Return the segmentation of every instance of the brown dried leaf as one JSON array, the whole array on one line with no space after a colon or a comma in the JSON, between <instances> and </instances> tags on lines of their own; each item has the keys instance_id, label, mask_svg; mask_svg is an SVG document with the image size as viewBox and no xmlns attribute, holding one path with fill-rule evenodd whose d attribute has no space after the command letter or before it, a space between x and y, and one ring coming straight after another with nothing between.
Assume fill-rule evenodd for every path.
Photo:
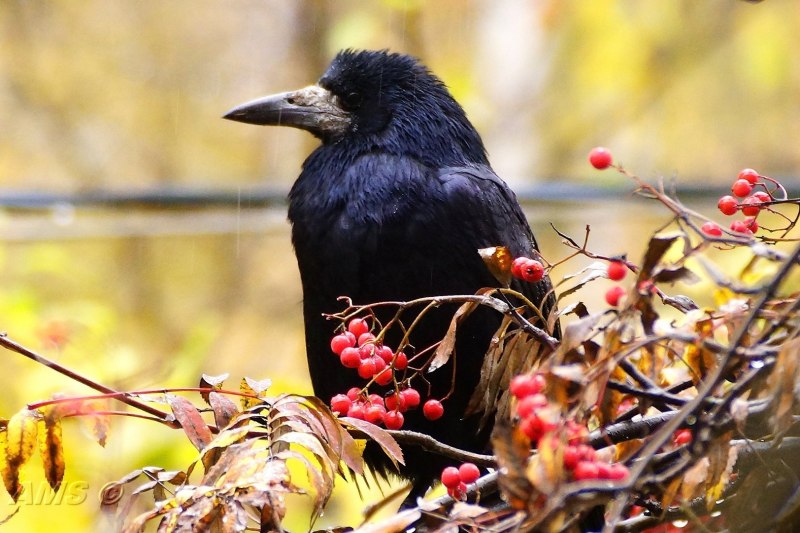
<instances>
[{"instance_id":1,"label":"brown dried leaf","mask_svg":"<svg viewBox=\"0 0 800 533\"><path fill-rule=\"evenodd\" d=\"M324 428L324 435L333 448L338 451L339 455L346 466L356 474L363 474L363 468L364 466L361 451L355 440L342 426L326 404L316 397L305 397L305 400L310 403L312 408L308 411L312 417L320 422Z\"/></svg>"},{"instance_id":2,"label":"brown dried leaf","mask_svg":"<svg viewBox=\"0 0 800 533\"><path fill-rule=\"evenodd\" d=\"M783 344L779 352L773 374L779 379L773 393L777 399L775 410L775 421L778 431L784 431L792 422L793 406L797 400L795 388L799 378L800 368L797 355L800 350L800 338L796 338Z\"/></svg>"},{"instance_id":3,"label":"brown dried leaf","mask_svg":"<svg viewBox=\"0 0 800 533\"><path fill-rule=\"evenodd\" d=\"M459 323L477 308L478 304L474 302L468 302L461 305L454 315L451 321L446 334L438 346L433 359L428 367L427 372L433 372L448 362L455 347L456 337L456 331Z\"/></svg>"},{"instance_id":4,"label":"brown dried leaf","mask_svg":"<svg viewBox=\"0 0 800 533\"><path fill-rule=\"evenodd\" d=\"M498 486L504 498L514 510L526 510L534 500L537 494L526 473L528 458L530 454L530 440L517 428L502 420L498 420L492 433L491 440L498 466Z\"/></svg>"},{"instance_id":5,"label":"brown dried leaf","mask_svg":"<svg viewBox=\"0 0 800 533\"><path fill-rule=\"evenodd\" d=\"M219 375L215 376L204 374L201 375L201 379L199 385L202 388L210 388L219 389L222 385L225 380L229 377L229 373L224 373Z\"/></svg>"},{"instance_id":6,"label":"brown dried leaf","mask_svg":"<svg viewBox=\"0 0 800 533\"><path fill-rule=\"evenodd\" d=\"M481 258L484 262L493 276L500 282L500 284L507 288L510 284L512 278L511 269L513 258L507 247L503 246L498 246L479 249L478 252Z\"/></svg>"},{"instance_id":7,"label":"brown dried leaf","mask_svg":"<svg viewBox=\"0 0 800 533\"><path fill-rule=\"evenodd\" d=\"M200 451L211 442L213 438L211 431L206 424L197 408L189 401L183 397L172 395L167 395L167 400L176 419L179 423L192 444Z\"/></svg>"},{"instance_id":8,"label":"brown dried leaf","mask_svg":"<svg viewBox=\"0 0 800 533\"><path fill-rule=\"evenodd\" d=\"M682 477L682 483L680 487L680 492L681 496L684 500L689 501L699 495L703 486L707 480L709 474L710 462L706 456L700 459L691 467L687 471Z\"/></svg>"},{"instance_id":9,"label":"brown dried leaf","mask_svg":"<svg viewBox=\"0 0 800 533\"><path fill-rule=\"evenodd\" d=\"M598 313L580 319L567 325L564 329L561 343L554 358L555 362L564 360L565 355L581 346L583 342L587 340L600 319L603 315Z\"/></svg>"},{"instance_id":10,"label":"brown dried leaf","mask_svg":"<svg viewBox=\"0 0 800 533\"><path fill-rule=\"evenodd\" d=\"M199 383L199 387L206 389L206 388L219 389L221 388L224 381L229 377L229 373L225 373L217 376L211 376L206 374L202 374ZM201 396L205 402L209 402L208 392L201 392Z\"/></svg>"},{"instance_id":11,"label":"brown dried leaf","mask_svg":"<svg viewBox=\"0 0 800 533\"><path fill-rule=\"evenodd\" d=\"M111 419L109 415L100 413L109 410L109 400L94 400L82 403L78 402L58 405L59 414L62 418L68 414L72 414L76 412L87 414L92 415L80 418L88 426L88 430L93 435L95 439L101 447L105 447L110 427Z\"/></svg>"},{"instance_id":12,"label":"brown dried leaf","mask_svg":"<svg viewBox=\"0 0 800 533\"><path fill-rule=\"evenodd\" d=\"M541 344L529 336L520 334L520 330L507 331L512 322L511 317L504 317L500 326L494 336L498 341L491 344L483 360L479 381L470 399L465 415L481 413L480 427L483 427L485 423L498 417L507 419L510 415L509 396L506 391L513 376L531 370L538 361Z\"/></svg>"},{"instance_id":13,"label":"brown dried leaf","mask_svg":"<svg viewBox=\"0 0 800 533\"><path fill-rule=\"evenodd\" d=\"M373 441L380 445L382 449L395 465L400 464L405 465L402 450L393 437L387 432L381 428L368 422L350 417L344 417L339 420L345 424L364 433Z\"/></svg>"},{"instance_id":14,"label":"brown dried leaf","mask_svg":"<svg viewBox=\"0 0 800 533\"><path fill-rule=\"evenodd\" d=\"M37 441L37 421L38 415L35 411L24 409L15 414L10 418L6 429L5 458L2 475L6 489L13 500L17 501L23 489L19 481L19 471L33 454Z\"/></svg>"},{"instance_id":15,"label":"brown dried leaf","mask_svg":"<svg viewBox=\"0 0 800 533\"><path fill-rule=\"evenodd\" d=\"M675 477L668 485L662 495L661 501L661 505L665 508L671 505L675 500L678 491L682 483L682 477Z\"/></svg>"},{"instance_id":16,"label":"brown dried leaf","mask_svg":"<svg viewBox=\"0 0 800 533\"><path fill-rule=\"evenodd\" d=\"M565 282L581 274L586 274L574 286L564 290L558 294L557 298L559 302L564 298L578 291L588 283L599 278L607 278L608 264L604 262L597 261L592 263L574 274L564 276L557 286L561 285Z\"/></svg>"},{"instance_id":17,"label":"brown dried leaf","mask_svg":"<svg viewBox=\"0 0 800 533\"><path fill-rule=\"evenodd\" d=\"M65 473L65 464L63 446L61 421L54 410L49 410L38 421L38 446L44 467L45 477L54 492L58 492Z\"/></svg>"},{"instance_id":18,"label":"brown dried leaf","mask_svg":"<svg viewBox=\"0 0 800 533\"><path fill-rule=\"evenodd\" d=\"M364 524L351 532L353 533L400 533L408 530L409 527L421 518L421 512L417 509L408 509L394 514L391 516L377 522Z\"/></svg>"},{"instance_id":19,"label":"brown dried leaf","mask_svg":"<svg viewBox=\"0 0 800 533\"><path fill-rule=\"evenodd\" d=\"M235 403L222 394L215 392L210 392L207 397L207 401L213 410L216 428L221 430L226 427L227 427L230 422L239 412Z\"/></svg>"},{"instance_id":20,"label":"brown dried leaf","mask_svg":"<svg viewBox=\"0 0 800 533\"><path fill-rule=\"evenodd\" d=\"M676 241L683 236L679 233L654 235L650 240L640 270L638 280L650 279L653 271L663 256L667 251Z\"/></svg>"},{"instance_id":21,"label":"brown dried leaf","mask_svg":"<svg viewBox=\"0 0 800 533\"><path fill-rule=\"evenodd\" d=\"M677 267L658 267L654 269L651 279L654 282L674 283L680 281L688 285L694 284L700 281L700 278L695 273L685 266L679 266Z\"/></svg>"},{"instance_id":22,"label":"brown dried leaf","mask_svg":"<svg viewBox=\"0 0 800 533\"><path fill-rule=\"evenodd\" d=\"M687 344L683 359L691 370L691 379L696 384L700 382L708 373L716 367L717 363L717 359L713 352L703 348L701 343L695 344ZM713 336L713 323L711 319L704 319L696 322L695 327L695 331L702 337L709 337Z\"/></svg>"},{"instance_id":23,"label":"brown dried leaf","mask_svg":"<svg viewBox=\"0 0 800 533\"><path fill-rule=\"evenodd\" d=\"M731 440L733 437L733 432L729 432L718 437L711 445L708 454L711 466L710 472L705 481L707 507L711 509L721 497L730 480L730 475L737 460L739 448L736 446L731 446Z\"/></svg>"},{"instance_id":24,"label":"brown dried leaf","mask_svg":"<svg viewBox=\"0 0 800 533\"><path fill-rule=\"evenodd\" d=\"M528 478L539 492L546 494L553 493L564 477L563 458L563 450L558 439L554 438L544 438L539 440L537 448L538 452L536 456L532 457L529 461L527 469L527 474Z\"/></svg>"}]
</instances>

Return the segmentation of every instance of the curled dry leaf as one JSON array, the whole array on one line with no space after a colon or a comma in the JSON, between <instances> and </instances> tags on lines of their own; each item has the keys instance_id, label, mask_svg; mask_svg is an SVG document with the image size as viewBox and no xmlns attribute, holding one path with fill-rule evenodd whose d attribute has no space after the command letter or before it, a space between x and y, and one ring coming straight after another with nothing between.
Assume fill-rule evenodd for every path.
<instances>
[{"instance_id":1,"label":"curled dry leaf","mask_svg":"<svg viewBox=\"0 0 800 533\"><path fill-rule=\"evenodd\" d=\"M502 246L483 248L478 250L479 255L495 278L505 287L509 286L512 278L511 269L513 258L507 247Z\"/></svg>"},{"instance_id":2,"label":"curled dry leaf","mask_svg":"<svg viewBox=\"0 0 800 533\"><path fill-rule=\"evenodd\" d=\"M5 454L5 459L2 465L2 476L7 491L15 502L21 494L23 488L19 481L20 470L33 454L37 444L38 412L25 409L16 413L10 418L5 432L6 440L4 448Z\"/></svg>"},{"instance_id":3,"label":"curled dry leaf","mask_svg":"<svg viewBox=\"0 0 800 533\"><path fill-rule=\"evenodd\" d=\"M45 477L54 492L58 492L65 473L65 463L63 446L61 421L55 410L49 409L38 421L38 445L40 454L44 468Z\"/></svg>"}]
</instances>

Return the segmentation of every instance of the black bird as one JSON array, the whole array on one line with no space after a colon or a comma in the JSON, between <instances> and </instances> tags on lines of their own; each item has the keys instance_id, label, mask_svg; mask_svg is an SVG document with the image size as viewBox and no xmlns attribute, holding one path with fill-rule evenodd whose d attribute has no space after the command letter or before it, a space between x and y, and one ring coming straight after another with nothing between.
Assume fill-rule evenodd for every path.
<instances>
[{"instance_id":1,"label":"black bird","mask_svg":"<svg viewBox=\"0 0 800 533\"><path fill-rule=\"evenodd\" d=\"M328 346L336 325L322 316L343 309L337 297L348 296L357 304L414 299L427 296L473 294L482 287L499 286L477 253L477 249L505 244L514 256L537 256L537 244L513 192L491 169L482 140L444 84L414 57L383 51L344 51L337 55L317 84L300 90L264 97L233 108L224 118L252 124L289 126L307 130L323 142L307 159L289 195L289 220L303 288L306 347L310 374L316 395L325 400L365 383L352 370L341 367ZM501 319L491 310L478 310L460 327L454 356L448 364L425 377L430 381L432 398L441 398L454 388L445 403L445 416L431 423L417 411L407 411L405 429L417 430L460 448L484 453L488 443L488 429L479 430L478 416L464 417L467 403L476 386L486 349ZM406 466L400 474L414 481L410 498L424 493L449 460L409 446L404 449ZM410 340L418 350L442 340L455 307L444 307L423 318ZM536 284L513 283L512 287L522 292L546 314L555 306L550 282L547 278ZM391 470L383 454L368 448L364 458L383 474Z\"/></svg>"}]
</instances>

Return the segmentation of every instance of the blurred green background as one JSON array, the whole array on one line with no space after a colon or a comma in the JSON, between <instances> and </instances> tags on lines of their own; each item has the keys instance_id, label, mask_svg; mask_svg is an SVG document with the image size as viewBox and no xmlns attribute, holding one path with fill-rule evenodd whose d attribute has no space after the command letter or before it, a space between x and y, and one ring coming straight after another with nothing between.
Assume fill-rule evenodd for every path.
<instances>
[{"instance_id":1,"label":"blurred green background","mask_svg":"<svg viewBox=\"0 0 800 533\"><path fill-rule=\"evenodd\" d=\"M546 257L554 261L567 253L548 223L580 240L586 224L592 225L591 250L608 255L628 252L636 262L649 234L669 218L665 210L629 197L631 185L615 172L595 172L585 161L592 145L607 145L628 168L649 180L674 177L679 187L722 194L740 168L751 167L774 177L796 176L800 167L800 4L793 0L768 0L757 5L731 0L620 0L566 1L504 0L260 1L4 0L0 6L0 200L24 193L66 195L45 209L3 208L0 213L0 328L18 341L110 386L125 390L196 385L200 373L231 373L230 388L243 376L274 379L273 392L310 392L304 358L298 278L283 205L253 205L246 201L253 190L287 191L316 140L297 130L249 127L219 119L227 109L248 99L313 83L339 48L386 48L418 55L447 83L483 136L496 172L523 194L545 191L550 199L524 204ZM23 505L4 531L39 531L56 522L70 531L104 531L96 498L102 485L146 464L183 469L195 455L182 435L143 421L115 419L106 449L99 448L76 420L66 423L67 481L88 483L87 499L75 505ZM0 352L0 417L8 417L28 403L59 393L79 395L89 391L13 353ZM98 191L125 193L223 190L240 195L244 203L204 209L82 206L65 200ZM353 524L361 503L346 488L317 526ZM293 499L288 527L296 532L307 528L308 504ZM698 195L691 205L719 220L714 197ZM675 289L707 302L710 287L702 285ZM37 459L24 470L33 488L43 483ZM5 493L0 496L0 519L14 509ZM555 274L558 278L587 264L578 259ZM598 307L602 289L578 295Z\"/></svg>"}]
</instances>

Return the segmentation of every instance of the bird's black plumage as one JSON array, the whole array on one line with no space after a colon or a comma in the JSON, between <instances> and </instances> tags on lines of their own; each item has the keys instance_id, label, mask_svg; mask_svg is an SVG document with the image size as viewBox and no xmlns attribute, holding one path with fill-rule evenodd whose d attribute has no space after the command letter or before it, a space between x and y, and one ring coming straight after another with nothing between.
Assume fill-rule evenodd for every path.
<instances>
[{"instance_id":1,"label":"bird's black plumage","mask_svg":"<svg viewBox=\"0 0 800 533\"><path fill-rule=\"evenodd\" d=\"M462 109L439 79L413 57L381 51L347 51L339 52L317 86L256 100L233 110L225 117L249 123L287 125L309 130L323 142L309 157L289 194L289 219L302 282L307 358L315 393L324 400L364 383L354 371L341 367L328 346L336 324L322 316L341 310L340 296L348 296L357 304L441 295L472 294L483 287L498 286L476 250L504 244L514 256L536 256L536 242L514 194L490 167L482 141ZM419 412L407 412L405 428L423 432L454 446L483 453L489 440L486 429L479 431L476 417L464 417L465 408L478 380L482 361L501 318L489 310L478 310L460 327L454 356L448 364L429 375L432 397L443 397L453 385L453 362L456 366L454 391L445 403L445 417L435 422L426 421ZM407 446L405 476L415 481L416 492L422 492L438 474L447 460ZM419 350L442 340L455 307L444 306L425 317L410 339ZM514 287L547 312L554 305L549 279L536 284L514 283ZM378 452L365 455L374 467L385 470L389 466Z\"/></svg>"}]
</instances>

